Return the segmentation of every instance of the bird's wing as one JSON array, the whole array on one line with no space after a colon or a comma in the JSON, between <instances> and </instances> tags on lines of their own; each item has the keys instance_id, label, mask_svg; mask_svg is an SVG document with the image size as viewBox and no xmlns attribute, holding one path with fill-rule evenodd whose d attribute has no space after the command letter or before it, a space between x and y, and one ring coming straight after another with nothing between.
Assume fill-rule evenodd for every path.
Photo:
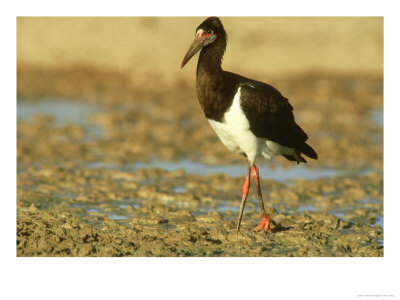
<instances>
[{"instance_id":1,"label":"bird's wing","mask_svg":"<svg viewBox=\"0 0 400 300\"><path fill-rule=\"evenodd\" d=\"M283 97L280 92L270 85L256 81L252 81L241 86L241 106L250 124L250 129L255 136L273 141L282 145L295 148L302 145L308 138L306 133L296 124L293 113L293 108L287 98Z\"/></svg>"}]
</instances>

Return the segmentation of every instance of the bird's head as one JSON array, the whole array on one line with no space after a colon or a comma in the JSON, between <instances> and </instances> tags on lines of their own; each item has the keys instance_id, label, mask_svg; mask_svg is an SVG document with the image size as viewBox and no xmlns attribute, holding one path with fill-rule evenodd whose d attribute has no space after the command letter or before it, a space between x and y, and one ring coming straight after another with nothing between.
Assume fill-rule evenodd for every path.
<instances>
[{"instance_id":1,"label":"bird's head","mask_svg":"<svg viewBox=\"0 0 400 300\"><path fill-rule=\"evenodd\" d=\"M209 17L199 25L196 29L195 38L188 50L181 64L182 69L186 63L200 50L205 47L211 44L217 40L222 40L226 43L226 33L222 24L219 18L215 17Z\"/></svg>"}]
</instances>

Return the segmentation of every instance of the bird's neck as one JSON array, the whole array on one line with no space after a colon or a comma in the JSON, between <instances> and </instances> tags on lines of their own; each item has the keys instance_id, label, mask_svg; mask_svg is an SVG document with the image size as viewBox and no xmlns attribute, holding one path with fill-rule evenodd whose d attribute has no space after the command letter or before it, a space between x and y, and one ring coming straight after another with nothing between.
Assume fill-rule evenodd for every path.
<instances>
[{"instance_id":1,"label":"bird's neck","mask_svg":"<svg viewBox=\"0 0 400 300\"><path fill-rule=\"evenodd\" d=\"M221 76L223 71L221 66L223 57L225 50L226 45L219 43L215 43L217 44L212 44L207 47L205 47L201 50L198 62L197 69L197 76L203 76L205 75L209 77Z\"/></svg>"},{"instance_id":2,"label":"bird's neck","mask_svg":"<svg viewBox=\"0 0 400 300\"><path fill-rule=\"evenodd\" d=\"M226 87L224 72L222 69L221 64L226 44L221 43L211 45L208 47L203 48L200 54L197 69L197 73L196 86L198 98L206 117L207 118L212 120L221 121L224 113L230 105L231 100L229 97L225 97Z\"/></svg>"}]
</instances>

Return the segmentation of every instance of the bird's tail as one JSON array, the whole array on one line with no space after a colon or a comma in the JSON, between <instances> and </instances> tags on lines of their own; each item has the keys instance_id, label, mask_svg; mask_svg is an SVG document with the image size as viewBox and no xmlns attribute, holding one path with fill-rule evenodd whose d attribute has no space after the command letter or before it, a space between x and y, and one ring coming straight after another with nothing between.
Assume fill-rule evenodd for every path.
<instances>
[{"instance_id":1,"label":"bird's tail","mask_svg":"<svg viewBox=\"0 0 400 300\"><path fill-rule=\"evenodd\" d=\"M298 165L300 162L307 163L307 161L300 155L303 154L304 154L309 157L314 159L318 159L318 156L314 149L312 147L305 143L303 143L301 147L297 147L295 150L293 155L282 155L287 159L292 161L296 161Z\"/></svg>"},{"instance_id":2,"label":"bird's tail","mask_svg":"<svg viewBox=\"0 0 400 300\"><path fill-rule=\"evenodd\" d=\"M297 150L301 151L300 152L313 159L318 159L318 156L314 149L306 143L303 143Z\"/></svg>"}]
</instances>

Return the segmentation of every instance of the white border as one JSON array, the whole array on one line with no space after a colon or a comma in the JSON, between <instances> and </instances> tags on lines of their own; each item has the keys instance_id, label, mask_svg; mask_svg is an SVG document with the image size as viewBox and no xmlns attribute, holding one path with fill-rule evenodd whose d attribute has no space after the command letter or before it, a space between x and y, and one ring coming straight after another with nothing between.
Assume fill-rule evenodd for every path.
<instances>
[{"instance_id":1,"label":"white border","mask_svg":"<svg viewBox=\"0 0 400 300\"><path fill-rule=\"evenodd\" d=\"M1 231L3 238L1 249L2 289L3 299L106 299L121 298L144 299L257 299L361 299L356 294L395 294L389 299L398 299L400 295L398 280L398 255L399 251L398 234L398 204L400 200L396 188L399 184L397 174L399 158L398 150L399 124L395 121L399 110L398 81L399 63L398 58L400 51L398 44L398 3L386 1L214 1L141 1L140 5L133 1L17 1L3 6L1 16L1 82L8 82L2 85L1 135L3 139L1 161L1 182L5 192L1 198ZM253 16L384 16L385 36L385 216L385 258L379 258L184 258L172 259L152 258L148 259L132 258L113 259L101 258L90 259L30 258L16 258L15 245L15 145L15 128L16 28L16 16L136 16L141 15L164 16Z\"/></svg>"}]
</instances>

